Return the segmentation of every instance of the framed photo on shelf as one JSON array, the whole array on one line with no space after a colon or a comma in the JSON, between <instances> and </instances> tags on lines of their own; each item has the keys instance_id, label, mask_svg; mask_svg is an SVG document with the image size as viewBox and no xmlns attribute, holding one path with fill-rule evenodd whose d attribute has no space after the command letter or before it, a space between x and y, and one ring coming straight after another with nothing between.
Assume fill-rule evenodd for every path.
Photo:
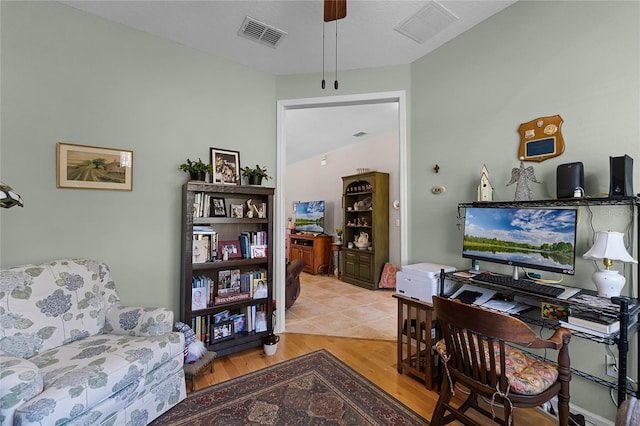
<instances>
[{"instance_id":1,"label":"framed photo on shelf","mask_svg":"<svg viewBox=\"0 0 640 426\"><path fill-rule=\"evenodd\" d=\"M230 205L231 210L230 217L235 218L243 218L244 212L244 206L241 204L231 204L231 207Z\"/></svg>"},{"instance_id":2,"label":"framed photo on shelf","mask_svg":"<svg viewBox=\"0 0 640 426\"><path fill-rule=\"evenodd\" d=\"M225 254L227 259L240 258L241 256L240 245L238 240L233 241L219 241L218 246L218 257L225 261Z\"/></svg>"},{"instance_id":3,"label":"framed photo on shelf","mask_svg":"<svg viewBox=\"0 0 640 426\"><path fill-rule=\"evenodd\" d=\"M227 150L215 148L210 148L210 162L214 172L212 178L212 183L216 184L233 185L240 185L241 181L240 174L240 155L238 151Z\"/></svg>"},{"instance_id":4,"label":"framed photo on shelf","mask_svg":"<svg viewBox=\"0 0 640 426\"><path fill-rule=\"evenodd\" d=\"M234 322L233 320L229 320L213 324L211 330L211 341L216 342L233 338L234 336L234 327L233 329Z\"/></svg>"},{"instance_id":5,"label":"framed photo on shelf","mask_svg":"<svg viewBox=\"0 0 640 426\"><path fill-rule=\"evenodd\" d=\"M132 191L133 165L133 151L62 143L57 143L57 188L119 190Z\"/></svg>"},{"instance_id":6,"label":"framed photo on shelf","mask_svg":"<svg viewBox=\"0 0 640 426\"><path fill-rule=\"evenodd\" d=\"M250 249L251 251L251 258L263 258L267 257L267 245L251 245Z\"/></svg>"},{"instance_id":7,"label":"framed photo on shelf","mask_svg":"<svg viewBox=\"0 0 640 426\"><path fill-rule=\"evenodd\" d=\"M226 211L225 200L224 198L220 198L212 197L211 202L212 203L211 208L212 214L213 212L213 217L226 217L227 215Z\"/></svg>"},{"instance_id":8,"label":"framed photo on shelf","mask_svg":"<svg viewBox=\"0 0 640 426\"><path fill-rule=\"evenodd\" d=\"M207 308L207 299L208 301L207 289L203 287L198 287L196 288L192 288L192 303L191 310L194 311L205 309Z\"/></svg>"}]
</instances>

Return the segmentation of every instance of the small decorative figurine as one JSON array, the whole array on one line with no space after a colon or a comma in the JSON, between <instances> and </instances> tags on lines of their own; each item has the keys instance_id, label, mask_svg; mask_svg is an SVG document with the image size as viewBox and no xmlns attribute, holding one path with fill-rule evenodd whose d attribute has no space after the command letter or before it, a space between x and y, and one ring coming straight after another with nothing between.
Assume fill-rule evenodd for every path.
<instances>
[{"instance_id":1,"label":"small decorative figurine","mask_svg":"<svg viewBox=\"0 0 640 426\"><path fill-rule=\"evenodd\" d=\"M531 189L529 185L529 181L537 183L543 183L536 180L533 167L531 166L525 168L523 163L521 160L519 169L513 167L512 172L511 181L506 186L516 183L516 190L514 198L514 201L529 201L533 199Z\"/></svg>"},{"instance_id":2,"label":"small decorative figurine","mask_svg":"<svg viewBox=\"0 0 640 426\"><path fill-rule=\"evenodd\" d=\"M493 201L493 188L490 183L488 171L484 164L481 171L480 182L478 188L477 201Z\"/></svg>"}]
</instances>

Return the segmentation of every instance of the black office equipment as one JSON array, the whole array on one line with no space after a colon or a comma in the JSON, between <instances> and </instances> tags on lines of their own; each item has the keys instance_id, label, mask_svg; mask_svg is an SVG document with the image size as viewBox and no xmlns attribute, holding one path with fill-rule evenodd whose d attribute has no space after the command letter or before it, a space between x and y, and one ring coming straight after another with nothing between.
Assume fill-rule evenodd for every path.
<instances>
[{"instance_id":1,"label":"black office equipment","mask_svg":"<svg viewBox=\"0 0 640 426\"><path fill-rule=\"evenodd\" d=\"M473 281L485 282L490 284L494 284L506 287L510 287L519 290L537 294L545 296L556 297L562 294L565 290L565 289L551 285L538 283L534 281L526 279L520 279L516 280L511 277L512 276L491 274L479 274L473 277Z\"/></svg>"},{"instance_id":2,"label":"black office equipment","mask_svg":"<svg viewBox=\"0 0 640 426\"><path fill-rule=\"evenodd\" d=\"M557 166L557 198L560 199L573 198L575 189L580 187L582 195L584 195L584 170L582 162L576 162L572 163L562 164Z\"/></svg>"},{"instance_id":3,"label":"black office equipment","mask_svg":"<svg viewBox=\"0 0 640 426\"><path fill-rule=\"evenodd\" d=\"M609 197L612 198L626 197L633 196L633 158L627 155L616 157L610 157L610 186Z\"/></svg>"}]
</instances>

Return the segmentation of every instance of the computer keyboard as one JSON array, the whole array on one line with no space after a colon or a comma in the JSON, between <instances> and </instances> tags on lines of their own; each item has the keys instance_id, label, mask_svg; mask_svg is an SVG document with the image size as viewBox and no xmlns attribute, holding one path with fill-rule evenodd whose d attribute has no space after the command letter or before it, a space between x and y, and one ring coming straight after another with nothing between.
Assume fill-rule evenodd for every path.
<instances>
[{"instance_id":1,"label":"computer keyboard","mask_svg":"<svg viewBox=\"0 0 640 426\"><path fill-rule=\"evenodd\" d=\"M476 281L508 287L545 296L556 297L560 296L566 289L546 284L541 284L531 280L525 279L520 279L516 280L509 276L505 275L483 274L478 274L473 277L473 281Z\"/></svg>"}]
</instances>

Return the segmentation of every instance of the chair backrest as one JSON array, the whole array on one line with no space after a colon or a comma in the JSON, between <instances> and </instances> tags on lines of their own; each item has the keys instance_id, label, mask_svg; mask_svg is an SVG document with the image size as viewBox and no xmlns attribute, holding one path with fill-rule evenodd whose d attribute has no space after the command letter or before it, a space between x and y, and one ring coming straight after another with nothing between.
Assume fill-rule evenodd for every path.
<instances>
[{"instance_id":1,"label":"chair backrest","mask_svg":"<svg viewBox=\"0 0 640 426\"><path fill-rule=\"evenodd\" d=\"M527 348L544 348L557 349L564 348L561 340L555 341L542 339L526 324L518 319L508 315L470 305L457 301L434 296L433 300L436 316L439 323L449 359L447 367L478 382L478 385L485 385L487 390L495 390L498 384L500 390L504 392L508 389L507 377L499 372L506 371L505 364L510 347L506 343L514 343Z\"/></svg>"}]
</instances>

